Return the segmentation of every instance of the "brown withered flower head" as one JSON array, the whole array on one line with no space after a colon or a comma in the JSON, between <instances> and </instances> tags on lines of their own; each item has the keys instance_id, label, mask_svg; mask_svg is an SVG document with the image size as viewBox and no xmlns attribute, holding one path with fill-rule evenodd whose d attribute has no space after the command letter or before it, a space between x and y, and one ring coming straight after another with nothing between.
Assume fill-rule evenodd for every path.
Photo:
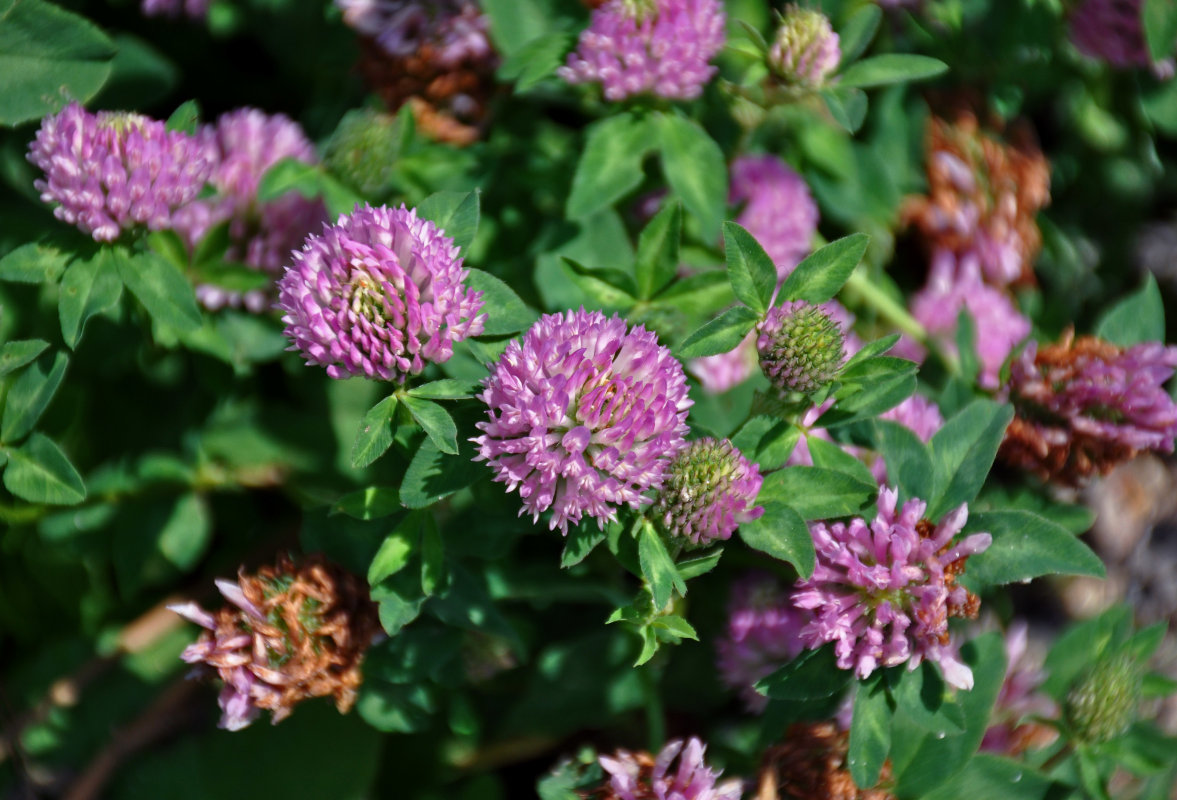
<instances>
[{"instance_id":1,"label":"brown withered flower head","mask_svg":"<svg viewBox=\"0 0 1177 800\"><path fill-rule=\"evenodd\" d=\"M295 704L312 697L332 696L340 712L350 710L362 679L360 667L363 655L381 628L366 583L315 554L298 564L283 555L274 567L265 566L252 575L240 570L237 581L219 580L215 583L228 604L211 613L192 602L170 606L171 610L205 628L198 640L183 651L181 658L206 673L215 670L225 685L218 700L223 713L219 726L234 731L248 726L265 709L271 711L275 725L290 714Z\"/></svg>"},{"instance_id":2,"label":"brown withered flower head","mask_svg":"<svg viewBox=\"0 0 1177 800\"><path fill-rule=\"evenodd\" d=\"M928 135L928 195L908 199L902 211L903 224L918 227L931 252L952 252L959 261L975 259L986 282L996 286L1034 283L1032 265L1041 247L1041 236L1034 215L1049 202L1050 167L1026 126L1013 128L1008 144L991 133L982 130L974 114L961 111L954 122L931 118Z\"/></svg>"},{"instance_id":3,"label":"brown withered flower head","mask_svg":"<svg viewBox=\"0 0 1177 800\"><path fill-rule=\"evenodd\" d=\"M419 128L434 139L462 146L477 140L488 111L498 59L488 36L488 20L473 0L336 0L345 22L360 34L361 54L359 72L392 112L409 103Z\"/></svg>"},{"instance_id":4,"label":"brown withered flower head","mask_svg":"<svg viewBox=\"0 0 1177 800\"><path fill-rule=\"evenodd\" d=\"M884 763L876 788L860 789L854 782L847 767L849 732L840 729L833 721L794 723L788 728L783 742L767 750L762 761L755 800L896 800L886 787L892 783L892 768L889 760Z\"/></svg>"},{"instance_id":5,"label":"brown withered flower head","mask_svg":"<svg viewBox=\"0 0 1177 800\"><path fill-rule=\"evenodd\" d=\"M1010 381L1002 393L1013 405L1017 414L1008 428L998 454L1005 462L1038 474L1042 479L1072 486L1080 485L1093 475L1107 473L1113 466L1146 450L1173 452L1177 428L1177 406L1163 387L1177 367L1177 348L1153 341L1123 348L1091 336L1075 338L1073 331L1067 331L1059 342L1040 348L1032 341L1012 363Z\"/></svg>"}]
</instances>

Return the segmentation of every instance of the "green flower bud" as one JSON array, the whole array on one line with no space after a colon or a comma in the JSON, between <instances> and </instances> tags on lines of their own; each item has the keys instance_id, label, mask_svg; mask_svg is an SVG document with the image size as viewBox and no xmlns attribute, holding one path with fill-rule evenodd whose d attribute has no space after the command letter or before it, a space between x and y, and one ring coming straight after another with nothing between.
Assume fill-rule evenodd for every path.
<instances>
[{"instance_id":1,"label":"green flower bud","mask_svg":"<svg viewBox=\"0 0 1177 800\"><path fill-rule=\"evenodd\" d=\"M800 301L773 307L760 325L757 346L761 367L772 384L783 393L795 392L812 393L830 382L837 374L842 364L845 337L840 325L822 308Z\"/></svg>"},{"instance_id":2,"label":"green flower bud","mask_svg":"<svg viewBox=\"0 0 1177 800\"><path fill-rule=\"evenodd\" d=\"M1101 659L1081 676L1072 686L1067 695L1064 710L1067 722L1077 740L1090 743L1106 742L1124 733L1136 718L1137 708L1141 698L1144 668L1129 652L1121 652Z\"/></svg>"}]
</instances>

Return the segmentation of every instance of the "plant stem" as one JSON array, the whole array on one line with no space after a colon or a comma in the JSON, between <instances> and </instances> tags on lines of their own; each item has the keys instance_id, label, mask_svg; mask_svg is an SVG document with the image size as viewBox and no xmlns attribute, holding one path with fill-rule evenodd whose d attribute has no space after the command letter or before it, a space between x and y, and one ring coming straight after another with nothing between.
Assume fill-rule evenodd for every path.
<instances>
[{"instance_id":1,"label":"plant stem","mask_svg":"<svg viewBox=\"0 0 1177 800\"><path fill-rule=\"evenodd\" d=\"M662 670L647 664L641 671L646 695L646 702L645 706L647 722L648 748L649 752L656 753L662 748L666 735L663 703L659 692L660 676L655 674Z\"/></svg>"}]
</instances>

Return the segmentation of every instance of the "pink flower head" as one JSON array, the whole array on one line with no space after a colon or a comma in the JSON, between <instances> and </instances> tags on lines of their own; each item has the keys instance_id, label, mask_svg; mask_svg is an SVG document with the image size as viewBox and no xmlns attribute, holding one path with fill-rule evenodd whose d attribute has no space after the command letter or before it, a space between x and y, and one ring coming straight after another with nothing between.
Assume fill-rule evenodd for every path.
<instances>
[{"instance_id":1,"label":"pink flower head","mask_svg":"<svg viewBox=\"0 0 1177 800\"><path fill-rule=\"evenodd\" d=\"M771 154L740 156L732 163L729 203L745 205L735 220L753 235L776 265L779 280L786 278L811 249L811 243L819 221L819 210L803 178L782 160Z\"/></svg>"},{"instance_id":2,"label":"pink flower head","mask_svg":"<svg viewBox=\"0 0 1177 800\"><path fill-rule=\"evenodd\" d=\"M708 63L723 46L725 18L722 3L717 0L607 0L593 14L588 28L581 34L577 48L557 74L571 84L601 82L606 99L617 101L647 92L668 99L690 100L700 96L703 87L717 70Z\"/></svg>"},{"instance_id":3,"label":"pink flower head","mask_svg":"<svg viewBox=\"0 0 1177 800\"><path fill-rule=\"evenodd\" d=\"M375 40L392 57L414 56L427 47L435 64L446 67L454 67L468 60L481 60L489 57L493 52L488 33L488 22L476 3L467 0L334 0L343 13L344 22L358 32Z\"/></svg>"},{"instance_id":4,"label":"pink flower head","mask_svg":"<svg viewBox=\"0 0 1177 800\"><path fill-rule=\"evenodd\" d=\"M934 255L928 284L914 296L911 302L912 314L940 344L946 352L956 353L955 338L960 311L965 308L973 318L977 351L981 366L978 382L984 389L998 388L1001 366L1017 344L1030 334L1030 321L1021 314L1006 293L982 282L976 255L965 255L958 261L952 253L941 250ZM906 341L898 352L907 357L922 360L924 352L922 347Z\"/></svg>"},{"instance_id":5,"label":"pink flower head","mask_svg":"<svg viewBox=\"0 0 1177 800\"><path fill-rule=\"evenodd\" d=\"M635 753L622 749L610 756L601 755L597 760L609 777L603 789L612 793L606 796L612 800L721 800L739 800L742 795L742 782L737 779L716 783L721 773L708 767L704 760L706 747L698 738L692 737L685 743L679 739L668 743L654 759L647 753ZM677 759L677 768L671 768Z\"/></svg>"},{"instance_id":6,"label":"pink flower head","mask_svg":"<svg viewBox=\"0 0 1177 800\"><path fill-rule=\"evenodd\" d=\"M839 668L852 669L859 678L865 678L878 669L905 663L913 670L926 658L939 664L947 683L960 689L972 689L972 671L959 659L948 629L949 616L975 616L980 601L955 582L968 556L987 550L993 538L987 533L973 534L954 544L952 540L968 520L966 504L951 512L936 526L922 518L927 506L922 500L909 500L897 515L897 491L884 487L879 492L877 516L872 523L857 517L848 522L810 523L817 559L812 577L797 581L794 606L814 612L813 620L802 629L801 637L811 650L833 641Z\"/></svg>"},{"instance_id":7,"label":"pink flower head","mask_svg":"<svg viewBox=\"0 0 1177 800\"><path fill-rule=\"evenodd\" d=\"M194 20L203 21L207 16L211 0L141 0L141 10L144 15L149 17L162 16L172 18L176 18L182 15Z\"/></svg>"},{"instance_id":8,"label":"pink flower head","mask_svg":"<svg viewBox=\"0 0 1177 800\"><path fill-rule=\"evenodd\" d=\"M431 222L418 217L414 209L363 206L324 229L322 235L310 235L278 283L279 295L278 308L284 311L285 333L310 364L324 366L332 378L364 376L402 383L410 375L420 374L427 362L443 363L451 357L454 343L482 333L485 318L481 293L465 287L466 273L454 242Z\"/></svg>"},{"instance_id":9,"label":"pink flower head","mask_svg":"<svg viewBox=\"0 0 1177 800\"><path fill-rule=\"evenodd\" d=\"M655 514L671 537L684 540L695 546L704 546L716 540L728 540L739 525L759 518L765 509L755 505L763 480L757 465L749 461L727 439L719 440L709 437L688 443L680 449L665 471L663 485L655 505Z\"/></svg>"},{"instance_id":10,"label":"pink flower head","mask_svg":"<svg viewBox=\"0 0 1177 800\"><path fill-rule=\"evenodd\" d=\"M1145 38L1142 16L1142 0L1085 0L1073 10L1070 22L1070 39L1084 55L1104 61L1116 68L1150 67L1159 78L1168 78L1174 75L1174 63L1172 58L1153 63Z\"/></svg>"},{"instance_id":11,"label":"pink flower head","mask_svg":"<svg viewBox=\"0 0 1177 800\"><path fill-rule=\"evenodd\" d=\"M59 219L76 226L99 242L111 242L131 228L158 230L170 228L174 211L195 198L203 188L213 166L201 143L184 133L166 130L164 123L127 112L87 112L75 101L56 114L46 117L29 149L28 160L41 169L45 176L34 183L45 203L55 203L54 214Z\"/></svg>"},{"instance_id":12,"label":"pink flower head","mask_svg":"<svg viewBox=\"0 0 1177 800\"><path fill-rule=\"evenodd\" d=\"M828 18L819 11L791 4L786 6L782 20L768 54L768 65L785 83L807 88L820 88L837 67L841 59L839 37L833 30Z\"/></svg>"},{"instance_id":13,"label":"pink flower head","mask_svg":"<svg viewBox=\"0 0 1177 800\"><path fill-rule=\"evenodd\" d=\"M683 445L689 401L683 367L650 331L639 325L628 331L625 319L582 310L542 316L520 341L511 341L486 380L480 399L487 404L489 420L477 424L484 434L472 440L480 447L475 460L486 460L495 472L495 480L506 483L510 492L518 489L524 504L519 514L530 513L536 520L544 510L553 509L550 526L566 533L568 523L577 524L585 514L598 520L599 526L614 518L619 504L635 508L652 501L643 493L661 488L666 467Z\"/></svg>"},{"instance_id":14,"label":"pink flower head","mask_svg":"<svg viewBox=\"0 0 1177 800\"><path fill-rule=\"evenodd\" d=\"M981 744L981 749L1015 757L1028 748L1046 745L1058 735L1051 726L1027 719L1034 716L1044 719L1056 718L1059 710L1055 702L1039 689L1047 677L1040 660L1033 658L1028 650L1028 626L1023 620L1019 620L1011 624L1005 636L1005 649L1007 661L1006 674L995 704L994 712Z\"/></svg>"},{"instance_id":15,"label":"pink flower head","mask_svg":"<svg viewBox=\"0 0 1177 800\"><path fill-rule=\"evenodd\" d=\"M751 574L735 585L728 607L727 633L717 642L717 666L720 678L725 685L738 692L748 710L759 714L767 704L767 698L754 690L754 684L799 655L804 648L800 633L809 616L793 606L790 594L769 574Z\"/></svg>"}]
</instances>

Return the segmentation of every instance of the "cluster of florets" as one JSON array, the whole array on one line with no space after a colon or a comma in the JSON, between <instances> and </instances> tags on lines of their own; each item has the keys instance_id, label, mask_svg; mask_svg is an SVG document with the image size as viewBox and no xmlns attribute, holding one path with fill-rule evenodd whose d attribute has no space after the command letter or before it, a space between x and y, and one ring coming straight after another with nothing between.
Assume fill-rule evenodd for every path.
<instances>
[{"instance_id":1,"label":"cluster of florets","mask_svg":"<svg viewBox=\"0 0 1177 800\"><path fill-rule=\"evenodd\" d=\"M961 261L976 259L983 280L994 286L1034 282L1033 263L1041 246L1041 237L1035 214L1049 203L1050 166L1026 127L1015 128L1010 144L982 130L974 114L961 113L953 123L934 117L929 124L927 173L929 186L928 195L907 200L902 214L906 222L916 225L931 253L949 252Z\"/></svg>"},{"instance_id":2,"label":"cluster of florets","mask_svg":"<svg viewBox=\"0 0 1177 800\"><path fill-rule=\"evenodd\" d=\"M488 19L473 0L336 0L345 22L360 34L363 54L359 67L367 82L392 111L407 103L411 106L417 125L427 134L442 141L463 145L476 141L494 86L493 74L498 59L490 40Z\"/></svg>"},{"instance_id":3,"label":"cluster of florets","mask_svg":"<svg viewBox=\"0 0 1177 800\"><path fill-rule=\"evenodd\" d=\"M1070 38L1077 48L1087 56L1104 61L1118 68L1150 67L1159 78L1171 78L1176 67L1172 59L1153 62L1144 33L1142 0L1084 0L1075 7L1070 17Z\"/></svg>"},{"instance_id":4,"label":"cluster of florets","mask_svg":"<svg viewBox=\"0 0 1177 800\"><path fill-rule=\"evenodd\" d=\"M211 172L214 163L201 142L182 132L166 130L164 123L137 114L121 112L89 113L77 103L70 103L60 112L45 118L29 150L28 159L45 173L34 183L44 202L53 204L56 218L76 226L99 242L111 242L131 230L162 230L171 227L174 211L197 198Z\"/></svg>"},{"instance_id":5,"label":"cluster of florets","mask_svg":"<svg viewBox=\"0 0 1177 800\"><path fill-rule=\"evenodd\" d=\"M654 514L670 537L702 547L714 541L729 539L739 525L760 518L764 508L754 505L763 481L757 465L747 460L727 439L719 440L709 437L686 444L666 468L663 484L654 508Z\"/></svg>"},{"instance_id":6,"label":"cluster of florets","mask_svg":"<svg viewBox=\"0 0 1177 800\"><path fill-rule=\"evenodd\" d=\"M1007 432L1000 453L1007 462L1038 473L1042 478L1076 486L1095 474L1102 474L1141 451L1173 452L1177 428L1177 405L1163 387L1177 369L1177 348L1156 342L1122 348L1093 337L1076 337L1069 331L1060 342L1040 348L1031 341L1011 366L1010 380L1005 392L1017 413Z\"/></svg>"},{"instance_id":7,"label":"cluster of florets","mask_svg":"<svg viewBox=\"0 0 1177 800\"><path fill-rule=\"evenodd\" d=\"M717 665L720 678L726 686L738 692L746 707L753 712L763 711L768 699L754 689L754 684L800 654L805 647L799 635L809 616L793 606L790 593L770 574L757 574L745 577L734 586L728 608L728 620L725 634L717 643Z\"/></svg>"},{"instance_id":8,"label":"cluster of florets","mask_svg":"<svg viewBox=\"0 0 1177 800\"><path fill-rule=\"evenodd\" d=\"M1047 722L1058 716L1058 706L1040 688L1046 678L1040 659L1035 659L1029 651L1028 626L1023 620L1010 625L1005 636L1006 674L999 692L989 726L986 730L981 745L981 749L1016 757L1026 750L1046 746L1057 738L1057 730Z\"/></svg>"},{"instance_id":9,"label":"cluster of florets","mask_svg":"<svg viewBox=\"0 0 1177 800\"><path fill-rule=\"evenodd\" d=\"M844 360L845 336L840 325L823 308L801 301L795 301L772 307L758 327L757 348L762 369L774 387L784 393L811 393L826 385L836 376Z\"/></svg>"},{"instance_id":10,"label":"cluster of florets","mask_svg":"<svg viewBox=\"0 0 1177 800\"><path fill-rule=\"evenodd\" d=\"M782 742L766 751L760 771L757 800L895 800L887 787L892 781L892 767L889 759L883 764L876 787L861 788L855 784L849 769L849 733L831 721L795 723L790 725Z\"/></svg>"},{"instance_id":11,"label":"cluster of florets","mask_svg":"<svg viewBox=\"0 0 1177 800\"><path fill-rule=\"evenodd\" d=\"M785 84L809 89L820 88L839 65L841 58L838 35L834 32L828 18L819 11L790 4L786 8L768 54L768 64L773 73Z\"/></svg>"},{"instance_id":12,"label":"cluster of florets","mask_svg":"<svg viewBox=\"0 0 1177 800\"><path fill-rule=\"evenodd\" d=\"M722 3L717 0L609 0L594 10L588 29L581 33L578 45L558 74L569 83L601 83L605 98L615 101L646 93L670 99L688 100L698 97L717 69L708 63L723 47L725 18Z\"/></svg>"},{"instance_id":13,"label":"cluster of florets","mask_svg":"<svg viewBox=\"0 0 1177 800\"><path fill-rule=\"evenodd\" d=\"M976 617L980 600L955 582L969 556L985 550L992 543L989 533L976 533L954 543L968 516L964 505L947 515L937 526L922 518L927 505L922 500L909 500L897 514L897 491L883 487L878 496L878 514L871 523L859 517L846 522L817 522L810 525L816 552L816 564L812 577L798 581L794 598L795 605L814 614L799 635L811 650L833 641L838 666L864 679L878 669L905 663L912 670L925 659L938 663L948 684L963 689L972 689L972 671L959 659L948 629L949 616Z\"/></svg>"},{"instance_id":14,"label":"cluster of florets","mask_svg":"<svg viewBox=\"0 0 1177 800\"><path fill-rule=\"evenodd\" d=\"M635 753L622 749L611 755L601 755L597 761L609 777L604 784L587 795L590 800L738 800L742 795L742 782L737 779L719 782L720 772L709 767L704 760L706 746L697 738L693 737L685 743L681 740L670 741L655 757L646 752Z\"/></svg>"},{"instance_id":15,"label":"cluster of florets","mask_svg":"<svg viewBox=\"0 0 1177 800\"><path fill-rule=\"evenodd\" d=\"M160 16L175 18L182 16L195 20L203 20L207 17L210 4L210 0L141 0L141 10L144 15L149 17Z\"/></svg>"},{"instance_id":16,"label":"cluster of florets","mask_svg":"<svg viewBox=\"0 0 1177 800\"><path fill-rule=\"evenodd\" d=\"M249 725L264 710L270 710L275 724L290 714L295 704L313 697L331 696L342 713L353 705L362 677L360 668L364 653L381 629L365 582L316 556L297 565L284 556L274 567L263 567L255 574L239 573L237 582L219 580L215 583L228 604L211 613L190 602L169 608L205 629L197 642L184 649L182 660L214 670L225 685L218 701L223 713L219 727L236 731Z\"/></svg>"},{"instance_id":17,"label":"cluster of florets","mask_svg":"<svg viewBox=\"0 0 1177 800\"><path fill-rule=\"evenodd\" d=\"M484 383L480 398L488 407L489 420L477 424L483 434L473 440L480 450L476 460L486 460L510 492L518 489L524 505L520 513L538 514L552 509L551 527L564 531L587 515L601 523L613 519L619 506L637 508L652 501L644 493L661 488L666 468L683 445L689 405L683 366L641 325L628 330L626 320L583 310L543 316L520 341L512 340Z\"/></svg>"},{"instance_id":18,"label":"cluster of florets","mask_svg":"<svg viewBox=\"0 0 1177 800\"><path fill-rule=\"evenodd\" d=\"M481 294L465 286L466 273L457 246L431 222L418 217L414 209L363 206L308 239L278 283L278 307L284 312L285 332L309 363L324 366L332 378L363 376L401 383L409 376L419 374L428 362L443 363L451 357L455 343L482 332L485 319Z\"/></svg>"},{"instance_id":19,"label":"cluster of florets","mask_svg":"<svg viewBox=\"0 0 1177 800\"><path fill-rule=\"evenodd\" d=\"M198 134L215 166L209 180L216 192L213 197L194 201L176 213L173 226L193 249L214 226L228 223L230 244L226 258L275 275L311 231L325 220L326 213L321 201L309 199L295 191L264 203L257 198L262 177L268 169L283 159L292 159L309 164L317 163L316 152L299 125L282 114L268 115L256 109L242 108L221 116L214 125L206 126ZM268 300L268 293L260 291L243 295L206 284L197 288L197 293L207 307L243 304L258 311Z\"/></svg>"}]
</instances>

